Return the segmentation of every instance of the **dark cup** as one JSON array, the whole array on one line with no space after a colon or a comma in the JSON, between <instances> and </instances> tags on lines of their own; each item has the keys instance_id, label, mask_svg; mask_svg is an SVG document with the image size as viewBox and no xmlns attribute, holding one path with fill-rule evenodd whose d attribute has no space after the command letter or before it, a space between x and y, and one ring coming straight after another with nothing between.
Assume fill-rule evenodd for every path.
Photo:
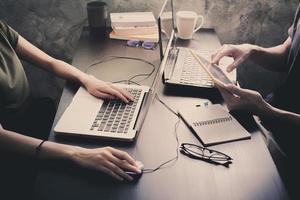
<instances>
[{"instance_id":1,"label":"dark cup","mask_svg":"<svg viewBox=\"0 0 300 200\"><path fill-rule=\"evenodd\" d=\"M92 35L99 36L106 36L106 32L107 16L107 6L105 2L97 1L93 1L88 3L87 4L87 8L88 20L90 32Z\"/></svg>"}]
</instances>

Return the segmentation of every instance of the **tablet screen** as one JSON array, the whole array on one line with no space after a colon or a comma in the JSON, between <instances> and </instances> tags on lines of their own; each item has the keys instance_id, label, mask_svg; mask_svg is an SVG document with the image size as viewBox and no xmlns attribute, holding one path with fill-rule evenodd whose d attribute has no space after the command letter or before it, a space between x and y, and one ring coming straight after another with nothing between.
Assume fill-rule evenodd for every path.
<instances>
[{"instance_id":1,"label":"tablet screen","mask_svg":"<svg viewBox=\"0 0 300 200\"><path fill-rule=\"evenodd\" d=\"M221 68L214 64L209 64L208 69L213 77L217 79L222 82L222 83L226 85L227 84L232 84L232 83L228 77L226 75Z\"/></svg>"},{"instance_id":2,"label":"tablet screen","mask_svg":"<svg viewBox=\"0 0 300 200\"><path fill-rule=\"evenodd\" d=\"M233 84L229 78L226 75L221 68L216 65L211 63L202 57L198 55L198 58L201 60L212 77L211 78L213 79L214 83L220 85L218 86L223 86L229 84Z\"/></svg>"}]
</instances>

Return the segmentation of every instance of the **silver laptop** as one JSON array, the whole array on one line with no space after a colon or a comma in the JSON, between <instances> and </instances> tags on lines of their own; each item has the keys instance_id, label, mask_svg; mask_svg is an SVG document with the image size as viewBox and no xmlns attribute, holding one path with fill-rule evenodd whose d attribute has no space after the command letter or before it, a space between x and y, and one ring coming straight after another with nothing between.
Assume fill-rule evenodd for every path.
<instances>
[{"instance_id":1,"label":"silver laptop","mask_svg":"<svg viewBox=\"0 0 300 200\"><path fill-rule=\"evenodd\" d=\"M191 54L189 48L181 47L176 47L176 34L174 34L173 37L164 37L172 41L172 46L168 52L161 49L161 55L168 54L168 59L165 67L163 76L163 80L166 85L180 85L197 87L212 88L215 86L212 80L203 68L199 67L198 63ZM173 0L169 0L166 4L162 15L171 17L171 20L158 21L161 27L172 27L175 32L174 19ZM210 57L214 52L214 50L194 50L197 54L210 61ZM226 57L220 61L220 66L221 68L226 66L233 61L232 58ZM228 77L229 77L234 84L236 81L236 72L228 73L223 69ZM163 47L163 43L159 46ZM170 24L163 24L165 23L172 23ZM163 31L164 33L169 31ZM163 40L160 41L163 42Z\"/></svg>"},{"instance_id":2,"label":"silver laptop","mask_svg":"<svg viewBox=\"0 0 300 200\"><path fill-rule=\"evenodd\" d=\"M118 84L118 86L130 92L134 97L134 101L127 104L118 99L114 100L103 100L90 95L83 86L79 88L72 101L63 114L54 128L54 132L59 135L71 135L91 137L114 140L125 141L134 141L141 129L146 115L153 100L159 83L159 80L162 76L164 67L167 59L166 58L162 60L159 68L156 73L151 88L145 86ZM167 46L170 50L171 43L170 40ZM160 34L161 32L161 27L158 27ZM160 20L160 14L158 18Z\"/></svg>"},{"instance_id":3,"label":"silver laptop","mask_svg":"<svg viewBox=\"0 0 300 200\"><path fill-rule=\"evenodd\" d=\"M103 100L95 97L88 93L85 88L81 87L79 88L72 101L65 111L53 130L57 134L97 137L127 141L133 141L137 135L137 131L136 123L142 106L147 94L149 91L149 87L144 86L126 85L120 85L119 86L125 89L134 96L134 101L127 104L118 99L112 100Z\"/></svg>"}]
</instances>

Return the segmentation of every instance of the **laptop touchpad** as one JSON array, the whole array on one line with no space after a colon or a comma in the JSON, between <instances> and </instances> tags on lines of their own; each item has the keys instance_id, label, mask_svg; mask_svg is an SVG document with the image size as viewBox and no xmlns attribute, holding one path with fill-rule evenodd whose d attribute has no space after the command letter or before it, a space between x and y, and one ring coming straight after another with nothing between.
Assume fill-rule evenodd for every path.
<instances>
[{"instance_id":1,"label":"laptop touchpad","mask_svg":"<svg viewBox=\"0 0 300 200\"><path fill-rule=\"evenodd\" d=\"M89 94L84 88L80 87L73 99L71 103L68 107L55 128L55 131L60 132L72 132L77 133L75 132L81 131L85 132L85 131L89 130L92 124L91 124L94 120L101 106L104 101ZM95 109L95 108L99 108L99 109Z\"/></svg>"}]
</instances>

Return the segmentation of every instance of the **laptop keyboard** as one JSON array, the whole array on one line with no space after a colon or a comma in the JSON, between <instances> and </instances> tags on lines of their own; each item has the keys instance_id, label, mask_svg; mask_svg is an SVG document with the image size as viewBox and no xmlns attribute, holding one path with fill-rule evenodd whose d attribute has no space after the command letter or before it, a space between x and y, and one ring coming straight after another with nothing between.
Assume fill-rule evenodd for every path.
<instances>
[{"instance_id":1,"label":"laptop keyboard","mask_svg":"<svg viewBox=\"0 0 300 200\"><path fill-rule=\"evenodd\" d=\"M179 80L180 83L190 85L191 85L213 87L213 82L205 70L200 67L199 64L188 50L184 48L180 49L179 57L177 60L178 62L182 61L182 62L177 70L175 68L175 73L173 74L175 79ZM209 53L207 52L199 52L200 55L204 53Z\"/></svg>"},{"instance_id":2,"label":"laptop keyboard","mask_svg":"<svg viewBox=\"0 0 300 200\"><path fill-rule=\"evenodd\" d=\"M134 98L134 101L130 102L127 104L122 101L119 99L109 100L105 100L100 109L92 125L91 126L90 130L94 130L101 131L116 133L122 133L126 134L127 133L135 111L137 104L138 101L141 95L142 90L140 89L135 89L127 88L126 90L132 94Z\"/></svg>"},{"instance_id":3,"label":"laptop keyboard","mask_svg":"<svg viewBox=\"0 0 300 200\"><path fill-rule=\"evenodd\" d=\"M213 86L213 82L205 70L200 67L199 64L191 54L186 49L184 53L185 58L184 60L182 72L180 78L180 83L187 84L200 85L209 86Z\"/></svg>"}]
</instances>

